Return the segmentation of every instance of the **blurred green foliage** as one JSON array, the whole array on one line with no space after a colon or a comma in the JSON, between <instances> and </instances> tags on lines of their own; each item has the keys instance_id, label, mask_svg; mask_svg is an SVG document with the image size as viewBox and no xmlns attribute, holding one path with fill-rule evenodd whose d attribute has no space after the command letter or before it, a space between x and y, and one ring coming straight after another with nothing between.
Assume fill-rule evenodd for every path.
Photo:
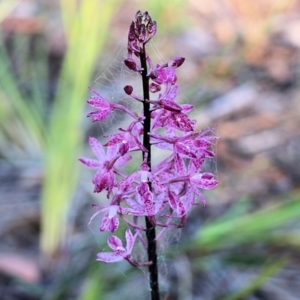
<instances>
[{"instance_id":1,"label":"blurred green foliage","mask_svg":"<svg viewBox=\"0 0 300 300\"><path fill-rule=\"evenodd\" d=\"M82 1L79 6L73 1L61 0L61 10L67 45L67 50L65 55L56 96L51 114L48 131L49 137L45 154L45 180L43 192L41 245L44 252L50 254L56 249L58 244L64 238L66 226L61 226L65 221L69 202L76 188L79 164L77 163L84 133L82 129L82 122L85 103L84 99L87 91L88 86L95 68L96 62L103 47L116 4L112 1ZM61 220L59 222L53 220Z\"/></svg>"}]
</instances>

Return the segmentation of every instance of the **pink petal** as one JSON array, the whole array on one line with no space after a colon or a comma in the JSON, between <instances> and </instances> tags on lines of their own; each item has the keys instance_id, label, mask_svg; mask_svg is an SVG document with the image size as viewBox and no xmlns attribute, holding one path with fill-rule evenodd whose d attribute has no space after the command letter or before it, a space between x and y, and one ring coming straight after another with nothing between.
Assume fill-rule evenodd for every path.
<instances>
[{"instance_id":1,"label":"pink petal","mask_svg":"<svg viewBox=\"0 0 300 300\"><path fill-rule=\"evenodd\" d=\"M178 94L178 87L176 84L167 95L165 98L166 99L172 101L174 101L176 98Z\"/></svg>"},{"instance_id":2,"label":"pink petal","mask_svg":"<svg viewBox=\"0 0 300 300\"><path fill-rule=\"evenodd\" d=\"M176 211L177 215L180 217L184 216L184 214L185 216L187 212L184 205L180 200L178 203L178 205Z\"/></svg>"},{"instance_id":3,"label":"pink petal","mask_svg":"<svg viewBox=\"0 0 300 300\"><path fill-rule=\"evenodd\" d=\"M122 156L116 161L116 163L114 165L114 166L119 167L121 167L128 163L132 158L130 155L126 154Z\"/></svg>"},{"instance_id":4,"label":"pink petal","mask_svg":"<svg viewBox=\"0 0 300 300\"><path fill-rule=\"evenodd\" d=\"M79 157L79 161L85 165L90 168L101 168L103 165L100 161L92 159L88 159L88 158L81 157L80 159Z\"/></svg>"},{"instance_id":5,"label":"pink petal","mask_svg":"<svg viewBox=\"0 0 300 300\"><path fill-rule=\"evenodd\" d=\"M173 84L175 84L175 83L177 79L177 77L175 73L175 69L173 68L167 68L165 69L166 71L167 80Z\"/></svg>"},{"instance_id":6,"label":"pink petal","mask_svg":"<svg viewBox=\"0 0 300 300\"><path fill-rule=\"evenodd\" d=\"M191 208L194 203L194 192L193 194L192 189L188 189L188 190L185 196L185 200L184 202L186 211L187 211Z\"/></svg>"},{"instance_id":7,"label":"pink petal","mask_svg":"<svg viewBox=\"0 0 300 300\"><path fill-rule=\"evenodd\" d=\"M174 141L175 140L164 135L157 133L151 132L149 135L155 139L162 141L168 142L169 143L173 143Z\"/></svg>"},{"instance_id":8,"label":"pink petal","mask_svg":"<svg viewBox=\"0 0 300 300\"><path fill-rule=\"evenodd\" d=\"M141 210L137 210L130 208L120 207L120 209L118 211L119 214L124 215L128 215L141 216L145 216L145 212L144 212L141 207Z\"/></svg>"},{"instance_id":9,"label":"pink petal","mask_svg":"<svg viewBox=\"0 0 300 300\"><path fill-rule=\"evenodd\" d=\"M93 97L90 98L94 99L92 98L97 98L107 102L107 100L102 96L101 95L101 94L97 92L97 91L90 87L89 86L89 90L92 91L93 94L96 94L91 96Z\"/></svg>"},{"instance_id":10,"label":"pink petal","mask_svg":"<svg viewBox=\"0 0 300 300\"><path fill-rule=\"evenodd\" d=\"M100 231L107 231L114 232L118 229L119 225L119 221L116 215L112 216L109 215L109 212L107 212L104 216L101 223L100 227Z\"/></svg>"},{"instance_id":11,"label":"pink petal","mask_svg":"<svg viewBox=\"0 0 300 300\"><path fill-rule=\"evenodd\" d=\"M178 173L178 174L183 175L185 175L186 170L185 165L183 160L180 156L179 154L175 153L174 156L174 162L175 168Z\"/></svg>"},{"instance_id":12,"label":"pink petal","mask_svg":"<svg viewBox=\"0 0 300 300\"><path fill-rule=\"evenodd\" d=\"M168 191L168 197L169 203L172 209L175 211L177 210L177 205L178 197L176 197L174 193L170 191Z\"/></svg>"},{"instance_id":13,"label":"pink petal","mask_svg":"<svg viewBox=\"0 0 300 300\"><path fill-rule=\"evenodd\" d=\"M204 207L206 206L206 201L203 195L202 194L196 187L192 186L192 188L194 192L199 198L202 202Z\"/></svg>"},{"instance_id":14,"label":"pink petal","mask_svg":"<svg viewBox=\"0 0 300 300\"><path fill-rule=\"evenodd\" d=\"M102 252L97 254L97 261L101 261L107 263L112 263L122 261L124 258L121 256L114 254L116 253L108 252Z\"/></svg>"},{"instance_id":15,"label":"pink petal","mask_svg":"<svg viewBox=\"0 0 300 300\"><path fill-rule=\"evenodd\" d=\"M205 155L203 155L199 157L190 161L189 173L194 174L199 171L202 166L205 160Z\"/></svg>"},{"instance_id":16,"label":"pink petal","mask_svg":"<svg viewBox=\"0 0 300 300\"><path fill-rule=\"evenodd\" d=\"M182 112L186 114L193 110L194 106L190 104L183 104L181 105L182 111Z\"/></svg>"},{"instance_id":17,"label":"pink petal","mask_svg":"<svg viewBox=\"0 0 300 300\"><path fill-rule=\"evenodd\" d=\"M162 110L162 111L158 113L155 117L155 118L152 123L152 128L154 129L158 128L163 127L166 122L170 116L171 114L172 113L166 110Z\"/></svg>"},{"instance_id":18,"label":"pink petal","mask_svg":"<svg viewBox=\"0 0 300 300\"><path fill-rule=\"evenodd\" d=\"M122 242L118 237L114 236L110 236L107 241L110 248L115 251L116 250L123 247Z\"/></svg>"},{"instance_id":19,"label":"pink petal","mask_svg":"<svg viewBox=\"0 0 300 300\"><path fill-rule=\"evenodd\" d=\"M214 158L215 156L214 152L207 150L203 150L201 151L200 149L200 152L203 152L204 153L206 157Z\"/></svg>"},{"instance_id":20,"label":"pink petal","mask_svg":"<svg viewBox=\"0 0 300 300\"><path fill-rule=\"evenodd\" d=\"M99 193L104 190L106 190L109 192L108 195L109 197L109 193L112 191L114 184L114 175L112 171L100 170L99 170L94 177L93 182L95 185L95 187L94 192Z\"/></svg>"},{"instance_id":21,"label":"pink petal","mask_svg":"<svg viewBox=\"0 0 300 300\"><path fill-rule=\"evenodd\" d=\"M177 142L175 145L175 149L177 153L181 154L186 157L191 158L196 158L196 156L194 152L194 149L192 143L188 141L183 141L185 142Z\"/></svg>"},{"instance_id":22,"label":"pink petal","mask_svg":"<svg viewBox=\"0 0 300 300\"><path fill-rule=\"evenodd\" d=\"M165 109L173 112L181 112L181 110L182 110L180 106L173 101L169 100L161 100L160 102L160 106Z\"/></svg>"},{"instance_id":23,"label":"pink petal","mask_svg":"<svg viewBox=\"0 0 300 300\"><path fill-rule=\"evenodd\" d=\"M182 131L189 132L187 131L192 131L193 129L192 125L192 121L183 113L175 113L171 115L170 120L171 124L177 128L178 129Z\"/></svg>"},{"instance_id":24,"label":"pink petal","mask_svg":"<svg viewBox=\"0 0 300 300\"><path fill-rule=\"evenodd\" d=\"M155 191L155 193L163 193L165 197L166 196L165 194L167 190L166 186L163 184L162 183L161 179L157 176L156 176L152 173L150 177L150 181L152 182L152 186Z\"/></svg>"},{"instance_id":25,"label":"pink petal","mask_svg":"<svg viewBox=\"0 0 300 300\"><path fill-rule=\"evenodd\" d=\"M169 67L177 68L181 66L185 60L185 58L181 57L178 57L174 58L175 59L169 61L168 64Z\"/></svg>"},{"instance_id":26,"label":"pink petal","mask_svg":"<svg viewBox=\"0 0 300 300\"><path fill-rule=\"evenodd\" d=\"M134 244L136 236L137 235L133 236L131 231L129 230L131 229L127 229L125 234L126 240L126 244L127 254L130 254L132 251Z\"/></svg>"},{"instance_id":27,"label":"pink petal","mask_svg":"<svg viewBox=\"0 0 300 300\"><path fill-rule=\"evenodd\" d=\"M155 208L153 204L152 193L150 192L148 192L143 195L142 196L142 200L146 211L148 216L154 216L155 214Z\"/></svg>"},{"instance_id":28,"label":"pink petal","mask_svg":"<svg viewBox=\"0 0 300 300\"><path fill-rule=\"evenodd\" d=\"M138 139L137 137L133 136L134 139L133 139L135 143L138 147L139 149L145 152L149 152L148 151ZM130 144L131 146L129 147L133 148L134 146L132 145L132 141Z\"/></svg>"},{"instance_id":29,"label":"pink petal","mask_svg":"<svg viewBox=\"0 0 300 300\"><path fill-rule=\"evenodd\" d=\"M195 147L200 148L206 148L210 146L211 146L211 141L210 143L207 139L203 138L200 138L202 139L198 139L194 140L194 143Z\"/></svg>"},{"instance_id":30,"label":"pink petal","mask_svg":"<svg viewBox=\"0 0 300 300\"><path fill-rule=\"evenodd\" d=\"M143 211L143 207L140 205L135 201L129 198L127 198L126 201L127 204L136 211L140 211L141 212Z\"/></svg>"},{"instance_id":31,"label":"pink petal","mask_svg":"<svg viewBox=\"0 0 300 300\"><path fill-rule=\"evenodd\" d=\"M165 198L166 200L166 194L164 193L162 193L156 197L155 202L155 214L156 214L162 209L164 202Z\"/></svg>"},{"instance_id":32,"label":"pink petal","mask_svg":"<svg viewBox=\"0 0 300 300\"><path fill-rule=\"evenodd\" d=\"M207 173L202 173L202 178L204 179L208 179L209 180L214 178L214 175L211 173L205 172Z\"/></svg>"},{"instance_id":33,"label":"pink petal","mask_svg":"<svg viewBox=\"0 0 300 300\"><path fill-rule=\"evenodd\" d=\"M119 150L118 151L120 155L124 156L129 150L129 143L125 141L123 141L119 147Z\"/></svg>"},{"instance_id":34,"label":"pink petal","mask_svg":"<svg viewBox=\"0 0 300 300\"><path fill-rule=\"evenodd\" d=\"M104 100L103 98L101 99L97 97L93 96L92 98L87 101L88 104L96 108L97 108L102 111L103 110L109 110L111 109L110 107L110 103L109 105L108 101Z\"/></svg>"},{"instance_id":35,"label":"pink petal","mask_svg":"<svg viewBox=\"0 0 300 300\"><path fill-rule=\"evenodd\" d=\"M142 197L145 193L149 192L149 187L147 183L145 182L141 182L137 187L138 194L139 193Z\"/></svg>"},{"instance_id":36,"label":"pink petal","mask_svg":"<svg viewBox=\"0 0 300 300\"><path fill-rule=\"evenodd\" d=\"M157 176L158 179L156 179L160 181L158 182L167 182L171 180L174 176L171 174L167 172L160 172ZM173 163L171 166L170 164L170 169L173 168Z\"/></svg>"},{"instance_id":37,"label":"pink petal","mask_svg":"<svg viewBox=\"0 0 300 300\"><path fill-rule=\"evenodd\" d=\"M116 187L118 187L123 191L127 191L131 186L135 179L139 176L139 172L135 172L129 175L123 180L116 184Z\"/></svg>"},{"instance_id":38,"label":"pink petal","mask_svg":"<svg viewBox=\"0 0 300 300\"><path fill-rule=\"evenodd\" d=\"M103 145L106 146L110 146L120 143L123 139L124 133L120 133L113 135L112 139L110 139L110 141Z\"/></svg>"},{"instance_id":39,"label":"pink petal","mask_svg":"<svg viewBox=\"0 0 300 300\"><path fill-rule=\"evenodd\" d=\"M96 216L100 214L104 211L108 209L107 207L100 209L95 213L92 215L88 224L89 225L90 225L92 221Z\"/></svg>"},{"instance_id":40,"label":"pink petal","mask_svg":"<svg viewBox=\"0 0 300 300\"><path fill-rule=\"evenodd\" d=\"M99 169L95 174L92 182L96 185L97 184L101 181L101 178L103 174L103 169Z\"/></svg>"},{"instance_id":41,"label":"pink petal","mask_svg":"<svg viewBox=\"0 0 300 300\"><path fill-rule=\"evenodd\" d=\"M218 181L214 179L214 175L210 173L204 173L202 174L196 174L192 176L190 180L191 182L192 183L199 188L206 189L211 189L215 187L218 183Z\"/></svg>"},{"instance_id":42,"label":"pink petal","mask_svg":"<svg viewBox=\"0 0 300 300\"><path fill-rule=\"evenodd\" d=\"M107 150L107 160L111 160L115 158L118 154L118 148L119 148L117 144L115 144L113 145L108 147Z\"/></svg>"},{"instance_id":43,"label":"pink petal","mask_svg":"<svg viewBox=\"0 0 300 300\"><path fill-rule=\"evenodd\" d=\"M152 173L154 174L161 171L165 169L169 169L172 165L172 163L170 159L170 157L168 157L162 161L152 168Z\"/></svg>"},{"instance_id":44,"label":"pink petal","mask_svg":"<svg viewBox=\"0 0 300 300\"><path fill-rule=\"evenodd\" d=\"M100 111L94 111L87 114L87 117L89 117L93 116L93 122L102 121L106 119L111 112L111 110L100 110L102 111L98 110Z\"/></svg>"},{"instance_id":45,"label":"pink petal","mask_svg":"<svg viewBox=\"0 0 300 300\"><path fill-rule=\"evenodd\" d=\"M155 71L157 72L156 75L157 77L152 80L159 84L166 83L167 79L167 75L165 69L160 69Z\"/></svg>"},{"instance_id":46,"label":"pink petal","mask_svg":"<svg viewBox=\"0 0 300 300\"><path fill-rule=\"evenodd\" d=\"M106 159L106 155L103 147L99 141L95 138L93 137L89 137L89 143L93 152L95 155L99 160L102 164Z\"/></svg>"},{"instance_id":47,"label":"pink petal","mask_svg":"<svg viewBox=\"0 0 300 300\"><path fill-rule=\"evenodd\" d=\"M173 145L165 142L163 142L155 144L156 147L161 149L168 150L172 151L173 149Z\"/></svg>"}]
</instances>

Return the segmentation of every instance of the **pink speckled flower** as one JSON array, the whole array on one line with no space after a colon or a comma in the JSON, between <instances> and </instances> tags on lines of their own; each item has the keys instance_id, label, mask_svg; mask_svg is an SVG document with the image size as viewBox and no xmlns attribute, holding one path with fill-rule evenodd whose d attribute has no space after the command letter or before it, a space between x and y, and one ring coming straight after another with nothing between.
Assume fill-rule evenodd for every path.
<instances>
[{"instance_id":1,"label":"pink speckled flower","mask_svg":"<svg viewBox=\"0 0 300 300\"><path fill-rule=\"evenodd\" d=\"M107 190L109 195L113 188L114 184L114 173L113 171L114 167L121 167L125 165L132 157L128 155L122 155L118 153L118 149L116 145L109 147L106 154L102 145L97 139L93 137L89 137L89 142L92 150L98 160L81 157L79 160L85 165L90 168L98 169L94 177L93 182L95 186L94 192L100 193L103 190Z\"/></svg>"},{"instance_id":2,"label":"pink speckled flower","mask_svg":"<svg viewBox=\"0 0 300 300\"><path fill-rule=\"evenodd\" d=\"M97 254L97 260L100 261L107 263L112 263L124 260L127 260L131 265L136 266L140 266L142 265L138 263L131 257L131 253L137 236L137 234L133 235L129 228L128 230L127 228L125 235L126 239L126 247L123 246L122 242L118 237L114 236L110 236L107 241L109 246L113 251L114 252L101 252ZM150 265L151 263L152 262L147 262L142 264L143 265Z\"/></svg>"}]
</instances>

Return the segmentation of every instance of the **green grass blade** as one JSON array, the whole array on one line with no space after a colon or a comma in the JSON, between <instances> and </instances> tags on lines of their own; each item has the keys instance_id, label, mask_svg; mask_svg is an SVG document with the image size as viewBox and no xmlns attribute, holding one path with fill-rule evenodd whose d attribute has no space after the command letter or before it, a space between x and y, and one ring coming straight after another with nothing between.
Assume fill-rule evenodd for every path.
<instances>
[{"instance_id":1,"label":"green grass blade","mask_svg":"<svg viewBox=\"0 0 300 300\"><path fill-rule=\"evenodd\" d=\"M223 299L224 300L242 300L249 296L256 290L262 286L272 277L277 273L283 268L287 261L286 259L280 259L279 261L273 262L266 265L259 275L246 286L246 287L239 291L234 294L228 296Z\"/></svg>"},{"instance_id":2,"label":"green grass blade","mask_svg":"<svg viewBox=\"0 0 300 300\"><path fill-rule=\"evenodd\" d=\"M270 207L261 210L253 213L236 217L221 223L217 221L212 223L206 224L195 236L189 247L204 248L215 249L222 246L231 245L231 246L238 243L248 243L262 238L267 239L273 231L288 222L298 218L300 214L300 203L299 194L295 193L290 200L283 199L280 204Z\"/></svg>"},{"instance_id":3,"label":"green grass blade","mask_svg":"<svg viewBox=\"0 0 300 300\"><path fill-rule=\"evenodd\" d=\"M21 124L22 130L14 132L12 131L19 143L24 142L24 149L28 144L26 150L29 154L32 151L37 152L41 152L42 147L44 147L45 143L44 125L42 113L37 108L30 99L28 99L22 95L16 80L10 70L10 60L2 43L2 36L0 36L0 80L1 96L3 103L1 109L5 106L5 110L11 113L4 118L6 119L1 119L2 126L6 126L8 125L14 127L14 123L16 122ZM1 114L4 114L2 110ZM6 124L3 125L4 121Z\"/></svg>"},{"instance_id":4,"label":"green grass blade","mask_svg":"<svg viewBox=\"0 0 300 300\"><path fill-rule=\"evenodd\" d=\"M101 1L90 0L81 2L78 8L74 8L74 1L61 0L62 14L67 42L67 50L61 73L57 96L55 100L50 122L48 146L45 154L46 158L46 178L44 183L42 207L42 225L41 246L45 254L52 254L60 243L65 238L66 226L66 215L70 200L75 190L78 178L79 168L78 158L84 133L81 127L83 118L87 89L94 71L97 58L100 53L109 31L109 26L115 5L114 1Z\"/></svg>"}]
</instances>

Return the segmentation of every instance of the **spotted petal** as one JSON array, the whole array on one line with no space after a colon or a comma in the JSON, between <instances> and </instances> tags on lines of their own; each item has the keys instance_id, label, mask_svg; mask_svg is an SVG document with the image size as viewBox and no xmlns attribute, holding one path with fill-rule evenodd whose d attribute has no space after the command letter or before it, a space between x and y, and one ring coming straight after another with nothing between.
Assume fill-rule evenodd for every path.
<instances>
[{"instance_id":1,"label":"spotted petal","mask_svg":"<svg viewBox=\"0 0 300 300\"><path fill-rule=\"evenodd\" d=\"M106 155L103 147L99 141L95 138L93 137L89 137L89 143L93 152L95 155L99 160L102 164L106 159Z\"/></svg>"},{"instance_id":2,"label":"spotted petal","mask_svg":"<svg viewBox=\"0 0 300 300\"><path fill-rule=\"evenodd\" d=\"M169 120L170 120L171 125L182 131L186 132L191 131L193 130L192 121L183 113L175 113L171 115Z\"/></svg>"},{"instance_id":3,"label":"spotted petal","mask_svg":"<svg viewBox=\"0 0 300 300\"><path fill-rule=\"evenodd\" d=\"M116 212L113 216L110 211L110 210L107 212L106 212L101 222L100 229L100 231L107 231L114 232L118 229L119 225L119 221L116 215Z\"/></svg>"},{"instance_id":4,"label":"spotted petal","mask_svg":"<svg viewBox=\"0 0 300 300\"><path fill-rule=\"evenodd\" d=\"M85 165L90 168L102 168L103 166L103 165L100 161L92 159L88 159L88 158L81 157L80 159L79 157L79 161L83 163Z\"/></svg>"},{"instance_id":5,"label":"spotted petal","mask_svg":"<svg viewBox=\"0 0 300 300\"><path fill-rule=\"evenodd\" d=\"M124 249L122 242L118 237L114 236L110 236L107 241L109 246L112 250L117 250L123 248L125 251L125 247Z\"/></svg>"},{"instance_id":6,"label":"spotted petal","mask_svg":"<svg viewBox=\"0 0 300 300\"><path fill-rule=\"evenodd\" d=\"M116 253L110 252L102 252L97 254L97 261L101 261L105 263L111 263L118 262L123 260L125 259L121 256L114 254Z\"/></svg>"},{"instance_id":7,"label":"spotted petal","mask_svg":"<svg viewBox=\"0 0 300 300\"><path fill-rule=\"evenodd\" d=\"M129 230L131 229L127 229L125 234L126 240L126 244L127 254L130 254L132 251L136 237L136 234L134 237L131 231Z\"/></svg>"},{"instance_id":8,"label":"spotted petal","mask_svg":"<svg viewBox=\"0 0 300 300\"><path fill-rule=\"evenodd\" d=\"M186 170L184 162L182 158L179 154L175 153L174 156L174 162L175 168L178 173L178 174L183 175L185 175Z\"/></svg>"},{"instance_id":9,"label":"spotted petal","mask_svg":"<svg viewBox=\"0 0 300 300\"><path fill-rule=\"evenodd\" d=\"M105 144L103 145L106 146L110 146L115 145L121 142L122 142L122 141L124 138L124 133L122 133L124 132L113 135L111 139Z\"/></svg>"},{"instance_id":10,"label":"spotted petal","mask_svg":"<svg viewBox=\"0 0 300 300\"><path fill-rule=\"evenodd\" d=\"M192 183L199 188L206 189L211 189L215 187L218 183L218 181L214 179L214 175L210 173L204 173L202 174L196 174L192 176L190 180L191 182Z\"/></svg>"},{"instance_id":11,"label":"spotted petal","mask_svg":"<svg viewBox=\"0 0 300 300\"><path fill-rule=\"evenodd\" d=\"M121 167L128 163L132 158L130 155L126 154L124 155L119 158L118 159L115 164L116 167Z\"/></svg>"}]
</instances>

